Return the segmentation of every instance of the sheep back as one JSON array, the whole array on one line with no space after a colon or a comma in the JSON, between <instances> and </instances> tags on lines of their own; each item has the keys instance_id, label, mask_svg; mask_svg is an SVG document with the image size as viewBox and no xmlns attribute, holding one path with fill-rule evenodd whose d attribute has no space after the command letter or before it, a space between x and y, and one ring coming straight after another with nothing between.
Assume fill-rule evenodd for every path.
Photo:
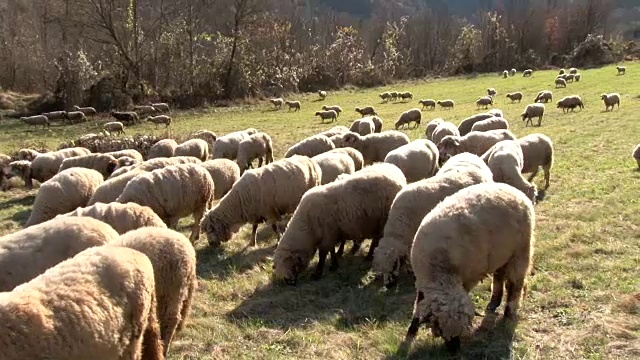
<instances>
[{"instance_id":1,"label":"sheep back","mask_svg":"<svg viewBox=\"0 0 640 360\"><path fill-rule=\"evenodd\" d=\"M118 164L117 160L112 156L108 154L92 154L67 158L63 160L58 171L61 171L75 167L91 169L98 171L105 179L109 177Z\"/></svg>"},{"instance_id":2,"label":"sheep back","mask_svg":"<svg viewBox=\"0 0 640 360\"><path fill-rule=\"evenodd\" d=\"M176 141L172 139L163 139L154 144L149 150L148 157L146 158L151 159L165 157L172 157L176 148L178 145Z\"/></svg>"},{"instance_id":3,"label":"sheep back","mask_svg":"<svg viewBox=\"0 0 640 360\"><path fill-rule=\"evenodd\" d=\"M316 162L321 170L322 176L321 185L327 184L334 181L340 174L351 174L355 172L355 166L351 156L345 153L333 152L325 152L327 153L320 154L313 157L312 160Z\"/></svg>"},{"instance_id":4,"label":"sheep back","mask_svg":"<svg viewBox=\"0 0 640 360\"><path fill-rule=\"evenodd\" d=\"M404 174L408 183L415 182L419 180L428 178L435 175L438 170L438 158L439 154L437 146L429 140L423 139L418 139L389 152L385 158L384 162L396 165Z\"/></svg>"},{"instance_id":5,"label":"sheep back","mask_svg":"<svg viewBox=\"0 0 640 360\"><path fill-rule=\"evenodd\" d=\"M206 161L209 156L209 147L206 141L201 139L190 139L177 146L174 151L174 156L189 156L197 158L202 161Z\"/></svg>"},{"instance_id":6,"label":"sheep back","mask_svg":"<svg viewBox=\"0 0 640 360\"><path fill-rule=\"evenodd\" d=\"M456 125L450 122L443 121L436 126L432 134L432 140L437 146L441 142L443 138L450 135L455 136L460 136L458 128Z\"/></svg>"},{"instance_id":7,"label":"sheep back","mask_svg":"<svg viewBox=\"0 0 640 360\"><path fill-rule=\"evenodd\" d=\"M358 134L348 133L343 134L342 139L344 145L354 148L362 153L365 165L369 165L375 162L383 162L388 153L391 151L409 143L409 139L407 135L398 131L391 130L380 133L376 133L363 136L359 136Z\"/></svg>"},{"instance_id":8,"label":"sheep back","mask_svg":"<svg viewBox=\"0 0 640 360\"><path fill-rule=\"evenodd\" d=\"M121 203L112 202L107 204L103 203L97 203L88 207L80 208L57 217L90 217L103 222L109 225L119 234L123 234L133 230L145 227L155 227L166 228L165 224L159 216L153 212L151 208L134 203L121 204Z\"/></svg>"},{"instance_id":9,"label":"sheep back","mask_svg":"<svg viewBox=\"0 0 640 360\"><path fill-rule=\"evenodd\" d=\"M357 150L353 148L347 147L345 148L337 148L329 151L326 153L344 153L350 156L352 159L354 163L354 167L355 171L358 171L362 169L364 165L364 160L362 154Z\"/></svg>"},{"instance_id":10,"label":"sheep back","mask_svg":"<svg viewBox=\"0 0 640 360\"><path fill-rule=\"evenodd\" d=\"M505 129L505 130L509 129L509 124L507 120L501 117L493 117L485 120L479 121L472 125L471 131L483 131L496 130Z\"/></svg>"},{"instance_id":11,"label":"sheep back","mask_svg":"<svg viewBox=\"0 0 640 360\"><path fill-rule=\"evenodd\" d=\"M229 192L233 185L237 182L240 177L240 170L237 163L228 159L216 159L212 160L208 160L201 165L209 172L214 183L214 199L216 200L220 199Z\"/></svg>"},{"instance_id":12,"label":"sheep back","mask_svg":"<svg viewBox=\"0 0 640 360\"><path fill-rule=\"evenodd\" d=\"M77 156L81 156L91 154L88 149L80 147L76 147L74 148L68 148L52 152L39 154L32 162L31 167L30 177L42 183L52 178L56 174L57 174L64 159ZM32 184L26 184L29 186Z\"/></svg>"},{"instance_id":13,"label":"sheep back","mask_svg":"<svg viewBox=\"0 0 640 360\"><path fill-rule=\"evenodd\" d=\"M285 158L289 158L295 155L299 155L303 156L312 157L317 155L331 150L335 148L335 146L331 140L327 137L322 135L316 135L305 139L296 144L292 146L287 150L285 154Z\"/></svg>"}]
</instances>

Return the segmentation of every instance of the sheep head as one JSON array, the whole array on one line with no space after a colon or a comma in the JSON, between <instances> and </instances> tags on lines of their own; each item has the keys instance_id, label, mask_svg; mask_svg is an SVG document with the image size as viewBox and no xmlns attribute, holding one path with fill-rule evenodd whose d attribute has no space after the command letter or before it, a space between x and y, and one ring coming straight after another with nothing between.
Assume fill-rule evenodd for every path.
<instances>
[{"instance_id":1,"label":"sheep head","mask_svg":"<svg viewBox=\"0 0 640 360\"><path fill-rule=\"evenodd\" d=\"M210 246L215 247L219 246L223 242L227 242L232 238L233 234L239 231L240 226L236 224L230 225L223 221L215 214L216 208L215 208L205 215L201 222L201 230L206 233L208 242Z\"/></svg>"},{"instance_id":2,"label":"sheep head","mask_svg":"<svg viewBox=\"0 0 640 360\"><path fill-rule=\"evenodd\" d=\"M297 277L307 266L309 261L304 254L297 252L291 252L284 250L276 251L274 258L274 273L276 278L282 280L289 285L296 285Z\"/></svg>"},{"instance_id":3,"label":"sheep head","mask_svg":"<svg viewBox=\"0 0 640 360\"><path fill-rule=\"evenodd\" d=\"M356 133L347 133L342 136L343 144L347 146L352 146L358 143L360 139L360 135Z\"/></svg>"},{"instance_id":4,"label":"sheep head","mask_svg":"<svg viewBox=\"0 0 640 360\"><path fill-rule=\"evenodd\" d=\"M601 100L606 100L607 98L607 94L602 94L601 96Z\"/></svg>"},{"instance_id":5,"label":"sheep head","mask_svg":"<svg viewBox=\"0 0 640 360\"><path fill-rule=\"evenodd\" d=\"M418 313L423 322L430 328L434 336L444 338L448 348L449 346L459 344L459 338L470 333L473 318L475 315L475 309L469 296L460 283L453 279L452 275L444 275L442 279L436 280L436 282L427 284L426 288L422 289L423 297L417 304Z\"/></svg>"}]
</instances>

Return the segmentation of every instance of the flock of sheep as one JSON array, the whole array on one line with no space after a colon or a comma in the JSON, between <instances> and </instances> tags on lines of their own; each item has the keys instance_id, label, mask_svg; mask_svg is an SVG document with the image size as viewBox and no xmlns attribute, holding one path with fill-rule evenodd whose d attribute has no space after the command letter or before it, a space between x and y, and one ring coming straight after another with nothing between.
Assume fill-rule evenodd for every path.
<instances>
[{"instance_id":1,"label":"flock of sheep","mask_svg":"<svg viewBox=\"0 0 640 360\"><path fill-rule=\"evenodd\" d=\"M395 287L399 277L409 269L415 278L416 298L404 344L411 344L421 324L426 326L452 350L460 346L460 338L470 334L476 310L468 292L489 274L493 275L492 295L486 310L495 313L506 294L504 317L515 319L532 264L535 223L534 206L549 188L554 156L553 140L539 132L516 139L501 111L496 109L472 115L456 124L435 118L426 125L424 138L411 141L399 128L421 123L421 109L404 111L395 123L395 130L382 131L383 121L371 106L355 109L363 116L348 127L335 126L292 145L281 159L274 159L272 137L253 128L218 136L204 129L179 144L171 138L155 142L144 155L133 148L97 154L84 147L71 147L44 153L22 148L13 156L0 155L3 183L13 176L21 179L29 189L34 179L41 183L24 230L0 238L0 322L10 331L0 333L0 347L6 360L33 358L45 353L52 357L70 359L102 358L163 359L187 318L196 283L194 244L204 232L211 247L231 240L245 223L253 226L248 246L256 246L258 225L267 222L279 239L272 259L275 277L293 285L318 253L319 259L311 278L320 279L330 254L329 270L336 271L348 240L352 241L351 254L355 254L366 239L372 239L366 258L387 289ZM522 115L523 120L544 115L544 102L553 100L549 92L541 92ZM194 219L189 239L174 230L180 219L190 216ZM320 118L335 120L342 110L339 106L326 106ZM540 190L531 182L541 168L544 173L544 187ZM288 103L290 109L300 109L300 103L272 98L273 105ZM412 99L412 93L396 93L396 98ZM640 169L640 144L633 153ZM498 92L488 88L491 100Z\"/></svg>"}]
</instances>

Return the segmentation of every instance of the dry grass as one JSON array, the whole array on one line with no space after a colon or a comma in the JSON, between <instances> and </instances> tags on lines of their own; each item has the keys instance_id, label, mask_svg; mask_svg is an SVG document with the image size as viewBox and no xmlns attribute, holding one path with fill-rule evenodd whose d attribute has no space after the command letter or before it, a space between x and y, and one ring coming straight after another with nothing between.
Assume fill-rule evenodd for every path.
<instances>
[{"instance_id":1,"label":"dry grass","mask_svg":"<svg viewBox=\"0 0 640 360\"><path fill-rule=\"evenodd\" d=\"M640 139L640 63L628 63L626 76L617 76L614 66L582 71L583 80L564 89L554 89L555 71L535 72L532 78L487 76L409 82L372 90L352 90L332 93L321 103L315 94L291 96L302 101L302 112L273 111L267 103L239 108L211 109L176 114L172 134L184 134L204 127L220 134L253 126L272 135L279 157L296 141L332 126L312 117L322 104L339 104L345 109L337 124L348 125L355 118L354 107L374 104L389 129L400 112L417 105L418 98L456 99L455 110L424 111L423 127L407 132L412 139L420 137L428 120L439 116L456 123L477 110L474 102L489 86L498 89L497 107L502 109L518 137L539 131L551 137L557 149L548 197L537 206L537 238L534 275L529 280L529 291L523 302L520 322L516 325L491 317L477 318L477 331L463 343L459 359L631 359L640 358L640 201L638 197L640 175L630 154ZM198 270L200 284L191 319L172 347L170 359L401 359L397 350L410 320L413 297L412 284L405 278L396 291L383 295L363 259L365 248L357 256L344 258L338 271L314 282L305 273L296 288L271 283L271 257L275 240L267 226L260 233L259 248L244 250L250 230L246 228L231 242L216 250L208 248L203 240L198 243ZM12 152L27 143L38 142L50 148L84 133L97 131L96 122L83 125L25 132L25 125L11 123L0 126L0 152ZM566 115L549 103L541 128L525 128L518 115L543 88L553 90L555 99L574 93L584 98L587 108ZM18 187L0 196L0 234L16 231L27 218L34 195ZM422 330L408 357L414 359L450 357L441 349L442 343ZM413 91L415 100L405 103L380 104L377 93L392 89ZM599 94L614 91L622 93L622 108L605 114ZM489 281L483 282L471 293L479 311L488 301ZM521 104L512 104L505 99L506 92L523 91L526 100ZM162 134L150 124L128 129L128 133L141 132Z\"/></svg>"}]
</instances>

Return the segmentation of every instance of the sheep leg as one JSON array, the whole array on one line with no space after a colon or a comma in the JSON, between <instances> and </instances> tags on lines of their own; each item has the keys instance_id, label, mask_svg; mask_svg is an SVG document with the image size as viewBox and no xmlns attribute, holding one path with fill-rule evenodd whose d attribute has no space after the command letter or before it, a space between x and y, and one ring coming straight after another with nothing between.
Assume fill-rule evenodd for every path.
<instances>
[{"instance_id":1,"label":"sheep leg","mask_svg":"<svg viewBox=\"0 0 640 360\"><path fill-rule=\"evenodd\" d=\"M346 239L340 243L340 246L337 253L335 254L339 257L342 257L344 250L345 245L346 243Z\"/></svg>"},{"instance_id":2,"label":"sheep leg","mask_svg":"<svg viewBox=\"0 0 640 360\"><path fill-rule=\"evenodd\" d=\"M550 167L548 166L544 167L543 166L545 185L544 190L546 190L549 188L550 184Z\"/></svg>"},{"instance_id":3,"label":"sheep leg","mask_svg":"<svg viewBox=\"0 0 640 360\"><path fill-rule=\"evenodd\" d=\"M263 159L264 158L260 157L257 159L259 160L258 163L258 167L262 167L263 163Z\"/></svg>"},{"instance_id":4,"label":"sheep leg","mask_svg":"<svg viewBox=\"0 0 640 360\"><path fill-rule=\"evenodd\" d=\"M539 170L539 169L537 166L536 168L530 176L529 175L528 182L532 182L533 179L537 174Z\"/></svg>"},{"instance_id":5,"label":"sheep leg","mask_svg":"<svg viewBox=\"0 0 640 360\"><path fill-rule=\"evenodd\" d=\"M524 279L507 279L506 287L507 293L507 302L504 313L504 317L512 320L516 320L517 316L517 312L522 295L524 287Z\"/></svg>"},{"instance_id":6,"label":"sheep leg","mask_svg":"<svg viewBox=\"0 0 640 360\"><path fill-rule=\"evenodd\" d=\"M365 258L366 261L372 261L373 259L374 251L377 246L378 246L380 239L381 238L373 238L367 255Z\"/></svg>"},{"instance_id":7,"label":"sheep leg","mask_svg":"<svg viewBox=\"0 0 640 360\"><path fill-rule=\"evenodd\" d=\"M314 273L311 277L312 280L319 280L322 276L323 271L327 256L329 251L321 249L319 251L319 258L317 266Z\"/></svg>"},{"instance_id":8,"label":"sheep leg","mask_svg":"<svg viewBox=\"0 0 640 360\"><path fill-rule=\"evenodd\" d=\"M489 312L494 313L500 305L501 303L504 291L505 276L504 269L500 269L493 274L492 290L492 295L489 303L486 309Z\"/></svg>"},{"instance_id":9,"label":"sheep leg","mask_svg":"<svg viewBox=\"0 0 640 360\"><path fill-rule=\"evenodd\" d=\"M416 315L419 303L421 301L425 298L423 292L418 290L416 293L416 298L414 304L414 316L407 331L405 338L405 342L411 343L417 335L421 321L420 317Z\"/></svg>"},{"instance_id":10,"label":"sheep leg","mask_svg":"<svg viewBox=\"0 0 640 360\"><path fill-rule=\"evenodd\" d=\"M354 244L351 249L350 251L350 255L355 255L359 250L361 246L363 241L361 240L354 240Z\"/></svg>"},{"instance_id":11,"label":"sheep leg","mask_svg":"<svg viewBox=\"0 0 640 360\"><path fill-rule=\"evenodd\" d=\"M272 229L276 234L277 239L277 243L279 243L280 240L282 235L279 230L278 226L276 222L273 222L271 225Z\"/></svg>"},{"instance_id":12,"label":"sheep leg","mask_svg":"<svg viewBox=\"0 0 640 360\"><path fill-rule=\"evenodd\" d=\"M331 263L329 269L332 272L337 270L339 266L338 259L338 258L336 255L335 248L332 248L330 251L331 259Z\"/></svg>"},{"instance_id":13,"label":"sheep leg","mask_svg":"<svg viewBox=\"0 0 640 360\"><path fill-rule=\"evenodd\" d=\"M193 244L199 239L200 235L200 224L202 217L203 219L205 209L201 209L193 213L194 224L192 226L192 230L190 238L191 243Z\"/></svg>"},{"instance_id":14,"label":"sheep leg","mask_svg":"<svg viewBox=\"0 0 640 360\"><path fill-rule=\"evenodd\" d=\"M258 223L254 223L252 226L252 234L249 242L248 247L252 247L257 245L257 231Z\"/></svg>"}]
</instances>

